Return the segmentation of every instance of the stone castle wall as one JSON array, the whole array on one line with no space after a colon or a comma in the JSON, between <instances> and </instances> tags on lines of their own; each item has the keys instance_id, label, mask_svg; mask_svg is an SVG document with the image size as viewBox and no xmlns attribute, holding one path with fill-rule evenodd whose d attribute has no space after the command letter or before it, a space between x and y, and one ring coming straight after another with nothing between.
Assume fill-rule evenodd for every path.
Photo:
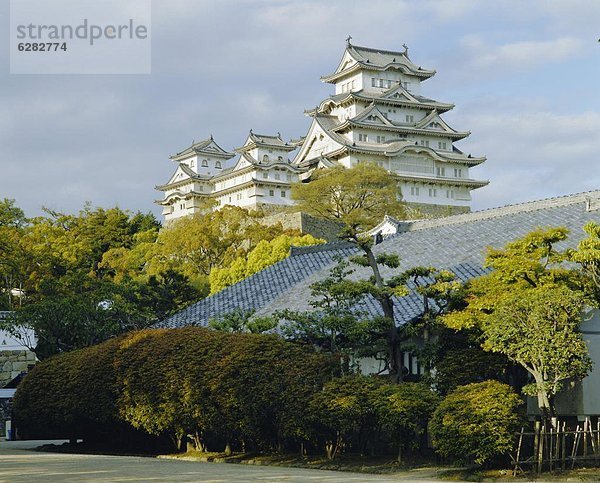
<instances>
[{"instance_id":1,"label":"stone castle wall","mask_svg":"<svg viewBox=\"0 0 600 483\"><path fill-rule=\"evenodd\" d=\"M9 382L16 377L22 372L26 372L29 366L36 363L36 358L33 352L26 350L0 350L0 388L4 387Z\"/></svg>"},{"instance_id":2,"label":"stone castle wall","mask_svg":"<svg viewBox=\"0 0 600 483\"><path fill-rule=\"evenodd\" d=\"M416 203L407 203L409 207L417 210L422 213L425 217L430 218L437 218L460 214L468 213L471 211L469 207L465 206L459 206L439 205Z\"/></svg>"},{"instance_id":3,"label":"stone castle wall","mask_svg":"<svg viewBox=\"0 0 600 483\"><path fill-rule=\"evenodd\" d=\"M265 217L262 223L270 225L281 223L284 229L295 229L299 231L303 234L309 234L317 238L325 239L327 241L336 241L340 239L337 236L341 228L341 225L331 221L320 219L302 212L282 212Z\"/></svg>"}]
</instances>

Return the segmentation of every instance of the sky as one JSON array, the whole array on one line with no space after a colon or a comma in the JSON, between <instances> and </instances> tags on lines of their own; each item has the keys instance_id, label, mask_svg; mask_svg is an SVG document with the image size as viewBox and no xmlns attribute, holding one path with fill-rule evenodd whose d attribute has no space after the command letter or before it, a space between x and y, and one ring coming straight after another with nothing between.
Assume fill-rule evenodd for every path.
<instances>
[{"instance_id":1,"label":"sky","mask_svg":"<svg viewBox=\"0 0 600 483\"><path fill-rule=\"evenodd\" d=\"M320 77L336 70L348 35L354 44L392 50L408 45L411 60L438 73L422 84L422 95L457 105L443 117L454 129L471 131L471 137L456 143L463 152L487 156L487 162L471 171L471 177L491 180L488 186L473 192L473 210L597 189L600 183L600 2L587 0L393 0L351 1L297 0L152 0L152 69L149 75L13 75L9 74L9 1L0 1L0 113L0 198L11 198L31 216L39 215L43 206L70 214L79 211L87 200L95 205L161 214L154 201L162 196L153 187L167 181L176 168L169 156L210 135L227 151L242 145L250 129L263 134L280 132L285 140L305 135L311 120L302 113L333 93L333 85L320 83Z\"/></svg>"}]
</instances>

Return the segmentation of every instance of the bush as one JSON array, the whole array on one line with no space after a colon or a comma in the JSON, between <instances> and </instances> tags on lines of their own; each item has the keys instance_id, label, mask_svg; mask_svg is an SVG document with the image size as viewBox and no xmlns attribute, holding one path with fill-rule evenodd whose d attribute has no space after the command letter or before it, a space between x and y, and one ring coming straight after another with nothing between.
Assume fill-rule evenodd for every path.
<instances>
[{"instance_id":1,"label":"bush","mask_svg":"<svg viewBox=\"0 0 600 483\"><path fill-rule=\"evenodd\" d=\"M116 394L116 375L112 364L113 358L121 339L114 339L99 345L55 356L37 364L20 384L13 400L14 417L21 437L30 438L42 438L57 437L80 438L85 435L93 438L114 429L118 419L115 408Z\"/></svg>"},{"instance_id":2,"label":"bush","mask_svg":"<svg viewBox=\"0 0 600 483\"><path fill-rule=\"evenodd\" d=\"M225 442L227 452L235 444L244 449L271 449L280 445L284 438L294 438L303 435L306 403L314 391L320 390L325 379L330 377L333 359L272 335L248 334L231 334L194 327L172 330L150 330L137 333L120 349L116 364L122 387L119 408L121 417L135 427L153 434L169 433L178 449L185 434L192 434L199 450L205 449L209 441Z\"/></svg>"},{"instance_id":3,"label":"bush","mask_svg":"<svg viewBox=\"0 0 600 483\"><path fill-rule=\"evenodd\" d=\"M402 449L419 447L427 426L428 421L438 402L438 397L425 385L414 383L390 384L383 379L372 376L353 375L332 380L325 385L324 389L313 396L310 405L314 433L324 446L328 458L333 459L344 447L353 446L363 455L369 446L373 450L377 444L383 441L387 444L391 438L397 445L399 460Z\"/></svg>"},{"instance_id":4,"label":"bush","mask_svg":"<svg viewBox=\"0 0 600 483\"><path fill-rule=\"evenodd\" d=\"M490 462L512 449L514 441L514 434L520 422L520 417L517 411L522 402L521 398L507 385L496 381L491 380L459 387L446 396L435 411L429 425L433 446L437 453L446 458L461 462L482 464Z\"/></svg>"},{"instance_id":5,"label":"bush","mask_svg":"<svg viewBox=\"0 0 600 483\"><path fill-rule=\"evenodd\" d=\"M88 348L55 356L39 364L25 379L17 391L14 406L21 434L30 437L65 437L112 443L117 439L114 434L124 431L136 435L135 429L163 439L168 435L178 449L182 449L185 435L192 435L198 449L204 450L208 442L226 444L228 449L235 445L239 448L268 450L281 447L286 442L302 441L307 435L306 406L313 393L320 390L340 364L332 356L317 353L311 348L288 342L274 335L246 334L230 334L197 327L180 329L143 330Z\"/></svg>"},{"instance_id":6,"label":"bush","mask_svg":"<svg viewBox=\"0 0 600 483\"><path fill-rule=\"evenodd\" d=\"M352 375L332 380L325 385L323 391L314 394L309 406L314 433L319 444L324 445L328 459L333 459L343 447L351 443L352 439L358 439L357 443L362 453L370 441L377 426L376 412L373 403L377 389L385 383L381 380L374 377Z\"/></svg>"},{"instance_id":7,"label":"bush","mask_svg":"<svg viewBox=\"0 0 600 483\"><path fill-rule=\"evenodd\" d=\"M375 406L379 423L382 427L388 431L392 439L396 442L398 449L398 462L402 462L402 455L405 450L417 449L422 445L428 422L439 401L439 397L424 384L412 383L407 382L399 385L385 385L378 389L376 395Z\"/></svg>"}]
</instances>

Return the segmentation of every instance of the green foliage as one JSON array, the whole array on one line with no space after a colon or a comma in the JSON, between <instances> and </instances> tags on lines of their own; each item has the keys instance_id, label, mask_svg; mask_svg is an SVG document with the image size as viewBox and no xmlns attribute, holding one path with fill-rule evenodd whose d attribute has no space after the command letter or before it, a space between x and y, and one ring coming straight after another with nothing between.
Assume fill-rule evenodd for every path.
<instances>
[{"instance_id":1,"label":"green foliage","mask_svg":"<svg viewBox=\"0 0 600 483\"><path fill-rule=\"evenodd\" d=\"M263 333L268 332L276 328L278 324L277 319L270 317L254 317L255 310L250 310L246 311L241 309L237 309L224 315L219 318L213 319L209 322L209 327L216 330L226 332L241 333L245 332L254 333Z\"/></svg>"},{"instance_id":2,"label":"green foliage","mask_svg":"<svg viewBox=\"0 0 600 483\"><path fill-rule=\"evenodd\" d=\"M119 425L116 410L116 376L113 365L114 356L122 339L113 339L102 344L82 350L73 351L38 363L29 373L19 385L13 401L14 415L22 437L42 438L47 437L82 437L91 438L111 434L116 438Z\"/></svg>"},{"instance_id":3,"label":"green foliage","mask_svg":"<svg viewBox=\"0 0 600 483\"><path fill-rule=\"evenodd\" d=\"M353 375L335 379L327 383L322 391L314 394L309 405L310 414L316 429L316 433L321 436L321 442L325 447L328 458L333 459L351 439L357 433L361 435L363 440L359 442L362 449L372 437L377 427L377 415L373 403L377 389L383 385L383 381L373 377Z\"/></svg>"},{"instance_id":4,"label":"green foliage","mask_svg":"<svg viewBox=\"0 0 600 483\"><path fill-rule=\"evenodd\" d=\"M332 459L347 446L352 444L363 453L370 447L374 447L382 431L396 443L399 449L399 459L401 449L418 448L421 444L428 421L438 402L437 396L424 385L413 383L392 384L386 383L384 379L371 376L353 375L335 379L325 384L324 390L313 395L309 406L314 434L326 450L327 456Z\"/></svg>"},{"instance_id":5,"label":"green foliage","mask_svg":"<svg viewBox=\"0 0 600 483\"><path fill-rule=\"evenodd\" d=\"M430 362L435 369L430 375L428 380L435 389L438 394L445 395L460 386L493 379L505 382L510 369L508 359L502 354L484 351L480 343L481 334L475 330L468 330L456 331L442 327L437 329L437 340L436 349Z\"/></svg>"},{"instance_id":6,"label":"green foliage","mask_svg":"<svg viewBox=\"0 0 600 483\"><path fill-rule=\"evenodd\" d=\"M565 379L582 379L591 369L591 362L587 354L587 349L578 330L584 302L580 274L575 270L565 268L562 264L567 254L556 251L554 244L565 239L567 232L564 228L546 230L537 230L509 244L502 250L489 250L485 263L495 270L488 275L471 281L468 287L467 307L444 317L446 324L454 329L475 328L481 331L483 348L488 351L501 353L527 370L534 379L534 385L525 388L528 394L537 394L539 407L545 418L554 415L553 399Z\"/></svg>"},{"instance_id":7,"label":"green foliage","mask_svg":"<svg viewBox=\"0 0 600 483\"><path fill-rule=\"evenodd\" d=\"M497 381L487 381L459 387L445 397L435 411L429 425L433 448L442 456L459 462L483 464L505 454L513 448L514 434L520 422L518 408L522 401L510 387Z\"/></svg>"},{"instance_id":8,"label":"green foliage","mask_svg":"<svg viewBox=\"0 0 600 483\"><path fill-rule=\"evenodd\" d=\"M438 396L423 384L405 382L397 385L386 385L377 389L374 405L380 426L387 430L398 446L398 461L401 461L401 454L408 449L417 449L426 430L427 424L439 402Z\"/></svg>"},{"instance_id":9,"label":"green foliage","mask_svg":"<svg viewBox=\"0 0 600 483\"><path fill-rule=\"evenodd\" d=\"M271 240L262 240L250 251L245 255L240 256L233 260L228 267L212 267L209 277L211 289L211 293L215 293L254 274L275 263L288 257L291 246L306 246L324 243L324 240L318 239L311 235L295 236L291 236L287 234L282 234Z\"/></svg>"},{"instance_id":10,"label":"green foliage","mask_svg":"<svg viewBox=\"0 0 600 483\"><path fill-rule=\"evenodd\" d=\"M355 234L369 229L381 221L386 214L401 218L405 217L406 210L404 205L401 201L401 195L397 179L385 169L371 163L361 163L354 167L347 169L342 166L324 170L317 170L311 177L310 183L297 183L292 186L292 195L301 211L326 219L342 222L348 230Z\"/></svg>"},{"instance_id":11,"label":"green foliage","mask_svg":"<svg viewBox=\"0 0 600 483\"><path fill-rule=\"evenodd\" d=\"M588 236L579 243L576 250L568 250L567 255L570 260L576 262L581 266L584 277L584 281L587 294L591 296L591 298L597 307L600 307L600 224L591 221L582 228Z\"/></svg>"},{"instance_id":12,"label":"green foliage","mask_svg":"<svg viewBox=\"0 0 600 483\"><path fill-rule=\"evenodd\" d=\"M234 334L194 327L182 329L137 331L88 348L54 356L36 366L19 387L14 402L20 425L33 437L41 433L62 436L91 438L111 432L113 425L135 428L155 436L170 436L176 447L180 449L184 435L193 434L199 448L205 448L207 443L226 443L240 447L269 450L278 446L280 442L303 440L307 435L306 406L311 397L335 371L337 364L335 359L308 348L290 343L274 335Z\"/></svg>"}]
</instances>

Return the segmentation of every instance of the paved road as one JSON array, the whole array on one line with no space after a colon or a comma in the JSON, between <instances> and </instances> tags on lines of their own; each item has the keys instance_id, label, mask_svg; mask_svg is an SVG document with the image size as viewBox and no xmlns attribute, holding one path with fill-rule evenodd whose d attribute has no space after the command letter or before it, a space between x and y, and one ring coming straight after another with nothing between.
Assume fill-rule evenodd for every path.
<instances>
[{"instance_id":1,"label":"paved road","mask_svg":"<svg viewBox=\"0 0 600 483\"><path fill-rule=\"evenodd\" d=\"M226 483L257 482L313 482L344 483L416 481L436 481L428 479L429 475L412 472L396 476L386 476L304 469L255 466L234 464L207 463L171 460L162 460L151 458L91 455L77 455L35 452L31 449L45 442L29 441L10 442L0 441L0 482L71 482L75 481L98 482L154 482L169 481Z\"/></svg>"}]
</instances>

